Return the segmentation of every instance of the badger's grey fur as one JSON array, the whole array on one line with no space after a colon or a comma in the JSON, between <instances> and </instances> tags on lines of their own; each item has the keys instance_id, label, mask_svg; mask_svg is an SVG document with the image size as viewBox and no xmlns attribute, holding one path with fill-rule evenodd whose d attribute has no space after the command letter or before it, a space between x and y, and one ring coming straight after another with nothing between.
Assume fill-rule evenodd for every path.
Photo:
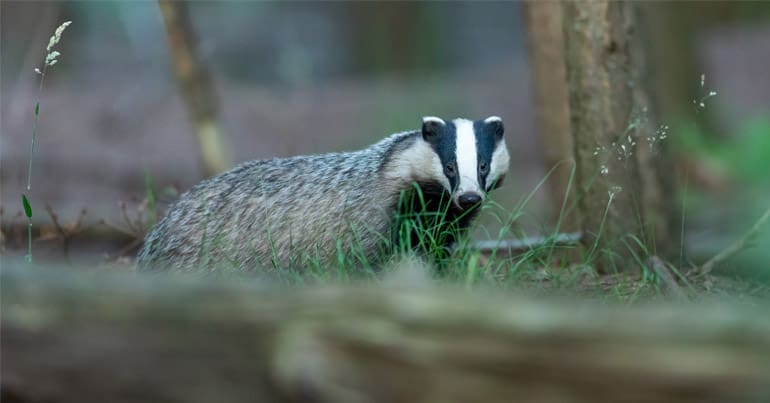
<instances>
[{"instance_id":1,"label":"badger's grey fur","mask_svg":"<svg viewBox=\"0 0 770 403\"><path fill-rule=\"evenodd\" d=\"M253 161L244 163L223 174L203 181L181 196L147 237L137 261L138 269L198 269L224 265L242 270L269 267L302 266L304 257L331 263L341 251L371 263L382 261L393 249L395 215L404 208L425 213L443 211L449 220L458 219L460 229L466 228L477 213L478 206L488 191L498 186L508 169L509 158L503 137L503 122L496 116L474 122L460 118L449 122L433 117L425 117L421 130L394 134L360 151ZM416 185L422 190L424 203L407 205L401 197ZM449 237L444 242L451 243L455 238Z\"/></svg>"}]
</instances>

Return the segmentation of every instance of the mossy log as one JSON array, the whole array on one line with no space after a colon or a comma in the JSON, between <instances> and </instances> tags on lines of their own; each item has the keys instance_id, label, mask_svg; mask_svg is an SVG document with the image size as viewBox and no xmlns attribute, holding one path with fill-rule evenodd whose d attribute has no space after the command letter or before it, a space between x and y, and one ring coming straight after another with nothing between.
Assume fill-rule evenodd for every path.
<instances>
[{"instance_id":1,"label":"mossy log","mask_svg":"<svg viewBox=\"0 0 770 403\"><path fill-rule=\"evenodd\" d=\"M661 402L770 402L770 318L767 307L725 304L618 306L593 301L539 300L487 292L469 292L438 287L406 287L362 286L289 288L250 282L207 282L177 278L65 271L54 273L3 268L2 279L2 402L187 402Z\"/></svg>"}]
</instances>

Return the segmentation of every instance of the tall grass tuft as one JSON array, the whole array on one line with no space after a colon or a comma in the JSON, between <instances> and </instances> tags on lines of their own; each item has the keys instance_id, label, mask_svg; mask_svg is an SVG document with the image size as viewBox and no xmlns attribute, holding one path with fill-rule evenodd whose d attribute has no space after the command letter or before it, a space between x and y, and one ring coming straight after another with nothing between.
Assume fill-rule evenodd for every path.
<instances>
[{"instance_id":1,"label":"tall grass tuft","mask_svg":"<svg viewBox=\"0 0 770 403\"><path fill-rule=\"evenodd\" d=\"M35 71L40 77L38 91L35 104L29 157L28 162L28 174L26 190L28 192L22 194L22 202L24 210L28 223L28 249L25 259L28 263L32 263L32 215L33 211L27 195L31 190L31 181L33 162L33 158L37 135L37 131L40 108L40 101L45 77L48 70L57 64L60 53L54 49L59 42L64 31L71 23L71 21L66 21L59 26L49 40L46 50L46 55L42 68L36 68Z\"/></svg>"}]
</instances>

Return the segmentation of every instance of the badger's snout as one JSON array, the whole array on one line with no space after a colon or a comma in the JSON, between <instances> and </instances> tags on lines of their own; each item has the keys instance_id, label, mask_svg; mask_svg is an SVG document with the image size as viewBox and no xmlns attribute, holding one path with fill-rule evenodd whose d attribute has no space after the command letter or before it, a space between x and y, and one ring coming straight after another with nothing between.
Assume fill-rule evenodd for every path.
<instances>
[{"instance_id":1,"label":"badger's snout","mask_svg":"<svg viewBox=\"0 0 770 403\"><path fill-rule=\"evenodd\" d=\"M456 203L459 208L463 210L467 210L476 206L480 203L483 199L481 195L475 192L467 192L458 195L456 199Z\"/></svg>"}]
</instances>

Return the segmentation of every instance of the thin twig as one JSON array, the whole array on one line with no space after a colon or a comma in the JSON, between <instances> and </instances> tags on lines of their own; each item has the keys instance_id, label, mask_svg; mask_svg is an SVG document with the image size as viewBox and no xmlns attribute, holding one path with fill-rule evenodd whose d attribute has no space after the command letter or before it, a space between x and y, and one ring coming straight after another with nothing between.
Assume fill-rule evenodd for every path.
<instances>
[{"instance_id":1,"label":"thin twig","mask_svg":"<svg viewBox=\"0 0 770 403\"><path fill-rule=\"evenodd\" d=\"M52 207L49 203L46 203L45 208L48 213L50 218L53 223L55 228L61 237L67 237L67 232L64 228L59 221L58 216L54 211Z\"/></svg>"},{"instance_id":2,"label":"thin twig","mask_svg":"<svg viewBox=\"0 0 770 403\"><path fill-rule=\"evenodd\" d=\"M704 275L708 274L718 265L727 260L748 247L750 242L754 239L759 232L770 219L770 208L768 208L760 218L755 223L750 230L737 240L702 265L698 271L698 275Z\"/></svg>"},{"instance_id":3,"label":"thin twig","mask_svg":"<svg viewBox=\"0 0 770 403\"><path fill-rule=\"evenodd\" d=\"M521 239L485 240L474 242L471 247L482 252L492 252L496 250L504 250L510 253L519 252L523 252L538 247L546 245L563 246L570 246L579 244L582 237L582 232L574 232L570 233L559 233L554 236L548 237L538 236Z\"/></svg>"},{"instance_id":4,"label":"thin twig","mask_svg":"<svg viewBox=\"0 0 770 403\"><path fill-rule=\"evenodd\" d=\"M111 255L107 255L107 260L117 259L123 256L130 251L143 243L145 239L136 238Z\"/></svg>"}]
</instances>

